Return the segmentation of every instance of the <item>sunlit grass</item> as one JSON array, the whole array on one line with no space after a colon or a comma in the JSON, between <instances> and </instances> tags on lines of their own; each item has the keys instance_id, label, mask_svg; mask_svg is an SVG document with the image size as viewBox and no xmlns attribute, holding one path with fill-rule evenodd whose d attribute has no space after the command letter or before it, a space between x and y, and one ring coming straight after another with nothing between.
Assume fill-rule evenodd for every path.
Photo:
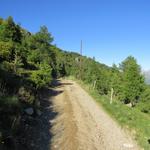
<instances>
[{"instance_id":1,"label":"sunlit grass","mask_svg":"<svg viewBox=\"0 0 150 150\"><path fill-rule=\"evenodd\" d=\"M145 149L143 150L150 150L150 142L149 144L150 138L150 117L148 114L142 113L137 107L131 108L117 101L115 101L111 104L110 104L108 96L100 96L98 93L98 91L92 89L91 86L86 84L81 81L77 80L72 77L70 77L70 79L75 80L94 98L102 107L103 105L104 110L112 116L124 129L128 129L132 135L141 147Z\"/></svg>"}]
</instances>

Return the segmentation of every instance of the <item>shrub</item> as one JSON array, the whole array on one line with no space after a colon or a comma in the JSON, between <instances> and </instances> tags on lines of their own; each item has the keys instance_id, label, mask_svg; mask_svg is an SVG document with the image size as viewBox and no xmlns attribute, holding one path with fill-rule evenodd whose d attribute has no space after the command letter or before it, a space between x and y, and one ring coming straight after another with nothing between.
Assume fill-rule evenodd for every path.
<instances>
[{"instance_id":1,"label":"shrub","mask_svg":"<svg viewBox=\"0 0 150 150\"><path fill-rule=\"evenodd\" d=\"M11 53L12 53L13 45L11 42L6 42L0 41L0 58L4 59L9 60Z\"/></svg>"},{"instance_id":2,"label":"shrub","mask_svg":"<svg viewBox=\"0 0 150 150\"><path fill-rule=\"evenodd\" d=\"M137 106L141 111L145 113L149 113L150 115L150 87L148 86L146 86L145 89L142 94L140 98L140 100Z\"/></svg>"},{"instance_id":3,"label":"shrub","mask_svg":"<svg viewBox=\"0 0 150 150\"><path fill-rule=\"evenodd\" d=\"M18 99L17 96L3 96L1 97L0 98L0 110L1 114L3 112L10 114L8 113L14 113L15 114L16 112L17 114L20 108L20 104Z\"/></svg>"},{"instance_id":4,"label":"shrub","mask_svg":"<svg viewBox=\"0 0 150 150\"><path fill-rule=\"evenodd\" d=\"M46 63L43 63L39 65L39 70L32 71L30 79L36 84L36 88L41 88L47 85L51 82L51 70L52 70L50 66Z\"/></svg>"},{"instance_id":5,"label":"shrub","mask_svg":"<svg viewBox=\"0 0 150 150\"><path fill-rule=\"evenodd\" d=\"M35 97L32 90L28 89L24 87L21 87L18 92L18 97L20 101L21 102L29 104L33 104L33 103L35 99Z\"/></svg>"}]
</instances>

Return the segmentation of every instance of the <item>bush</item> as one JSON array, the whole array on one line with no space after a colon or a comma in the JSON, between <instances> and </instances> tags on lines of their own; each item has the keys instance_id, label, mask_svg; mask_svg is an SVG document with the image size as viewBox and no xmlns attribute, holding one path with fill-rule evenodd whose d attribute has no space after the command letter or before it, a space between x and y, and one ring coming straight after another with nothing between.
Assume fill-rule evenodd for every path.
<instances>
[{"instance_id":1,"label":"bush","mask_svg":"<svg viewBox=\"0 0 150 150\"><path fill-rule=\"evenodd\" d=\"M21 102L29 104L33 104L35 99L35 97L32 90L28 89L24 87L21 87L18 92L18 97L20 101Z\"/></svg>"},{"instance_id":2,"label":"bush","mask_svg":"<svg viewBox=\"0 0 150 150\"><path fill-rule=\"evenodd\" d=\"M39 70L32 71L30 79L36 84L36 88L41 88L47 85L51 82L51 70L52 70L50 66L46 63L43 63L39 65Z\"/></svg>"},{"instance_id":3,"label":"bush","mask_svg":"<svg viewBox=\"0 0 150 150\"><path fill-rule=\"evenodd\" d=\"M3 61L0 66L1 66L1 69L11 72L12 72L14 67L13 68L13 63L11 63L7 61Z\"/></svg>"},{"instance_id":4,"label":"bush","mask_svg":"<svg viewBox=\"0 0 150 150\"><path fill-rule=\"evenodd\" d=\"M13 44L10 42L4 42L0 41L0 58L8 60L10 59L11 52L12 54Z\"/></svg>"},{"instance_id":5,"label":"bush","mask_svg":"<svg viewBox=\"0 0 150 150\"><path fill-rule=\"evenodd\" d=\"M138 105L137 107L143 112L145 113L149 113L150 115L150 87L146 87L144 91L141 96L141 100Z\"/></svg>"},{"instance_id":6,"label":"bush","mask_svg":"<svg viewBox=\"0 0 150 150\"><path fill-rule=\"evenodd\" d=\"M15 113L16 114L20 109L20 104L18 99L17 96L4 96L0 97L0 112L3 113L1 112L6 113Z\"/></svg>"},{"instance_id":7,"label":"bush","mask_svg":"<svg viewBox=\"0 0 150 150\"><path fill-rule=\"evenodd\" d=\"M0 131L2 134L3 135L7 134L11 134L11 133L13 130L16 124L16 120L18 117L21 111L21 106L19 101L17 97L18 96L2 96L4 97L0 97L0 115L1 113L0 118Z\"/></svg>"},{"instance_id":8,"label":"bush","mask_svg":"<svg viewBox=\"0 0 150 150\"><path fill-rule=\"evenodd\" d=\"M19 101L17 97L18 96L2 96L4 97L0 97L0 149L5 149L2 147L8 143L6 142L8 138L9 137L13 137L13 136L16 132L18 128L20 118L21 106ZM11 147L9 144L7 145Z\"/></svg>"}]
</instances>

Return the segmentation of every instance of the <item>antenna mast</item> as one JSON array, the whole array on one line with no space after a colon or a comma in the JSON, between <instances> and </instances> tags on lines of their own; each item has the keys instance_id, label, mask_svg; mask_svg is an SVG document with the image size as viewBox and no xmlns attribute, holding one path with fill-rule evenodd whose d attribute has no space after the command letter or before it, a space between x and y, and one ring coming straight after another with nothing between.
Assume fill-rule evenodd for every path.
<instances>
[{"instance_id":1,"label":"antenna mast","mask_svg":"<svg viewBox=\"0 0 150 150\"><path fill-rule=\"evenodd\" d=\"M81 39L80 51L80 55L82 56L82 41Z\"/></svg>"}]
</instances>

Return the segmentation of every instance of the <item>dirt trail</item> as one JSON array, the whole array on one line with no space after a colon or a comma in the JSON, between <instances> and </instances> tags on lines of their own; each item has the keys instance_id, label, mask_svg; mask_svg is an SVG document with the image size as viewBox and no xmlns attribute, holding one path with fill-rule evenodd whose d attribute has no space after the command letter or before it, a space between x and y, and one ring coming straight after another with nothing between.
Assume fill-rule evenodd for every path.
<instances>
[{"instance_id":1,"label":"dirt trail","mask_svg":"<svg viewBox=\"0 0 150 150\"><path fill-rule=\"evenodd\" d=\"M57 86L56 91L63 91L54 97L53 98L53 109L59 113L55 119L50 121L53 127L51 129L54 136L53 136L51 144L51 149L54 150L139 150L139 148L131 137L117 125L113 119L99 106L96 103L78 84L72 81L67 80L63 80L59 86Z\"/></svg>"}]
</instances>

